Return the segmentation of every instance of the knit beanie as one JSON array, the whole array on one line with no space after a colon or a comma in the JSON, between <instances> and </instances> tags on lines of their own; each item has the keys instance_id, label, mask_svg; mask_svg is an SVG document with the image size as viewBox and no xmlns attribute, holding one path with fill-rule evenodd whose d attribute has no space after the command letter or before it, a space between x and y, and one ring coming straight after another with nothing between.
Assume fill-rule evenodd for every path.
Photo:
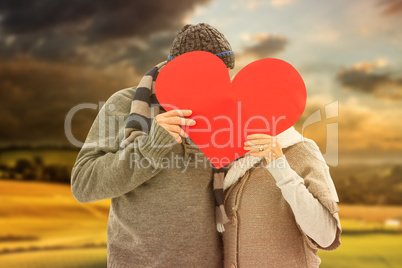
<instances>
[{"instance_id":1,"label":"knit beanie","mask_svg":"<svg viewBox=\"0 0 402 268\"><path fill-rule=\"evenodd\" d=\"M176 36L172 44L171 50L167 60L168 62L174 58L178 56L187 52L200 50L212 53L219 57L225 64L228 68L233 69L235 65L235 60L234 53L229 43L223 34L221 33L215 28L205 23L200 23L196 25L189 24L185 25Z\"/></svg>"}]
</instances>

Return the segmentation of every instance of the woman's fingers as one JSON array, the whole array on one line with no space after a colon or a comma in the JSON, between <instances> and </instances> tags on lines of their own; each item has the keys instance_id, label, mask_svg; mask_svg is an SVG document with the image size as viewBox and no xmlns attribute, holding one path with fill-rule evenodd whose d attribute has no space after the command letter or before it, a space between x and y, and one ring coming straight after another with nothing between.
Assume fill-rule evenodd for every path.
<instances>
[{"instance_id":1,"label":"woman's fingers","mask_svg":"<svg viewBox=\"0 0 402 268\"><path fill-rule=\"evenodd\" d=\"M277 137L273 137L266 134L252 134L248 136L248 140L244 144L244 149L249 151L251 156L265 157L267 160L269 162L283 155L281 147L278 141L277 142Z\"/></svg>"},{"instance_id":2,"label":"woman's fingers","mask_svg":"<svg viewBox=\"0 0 402 268\"><path fill-rule=\"evenodd\" d=\"M272 142L272 140L270 139L258 139L254 140L249 140L244 143L246 145L251 145L249 146L256 145L267 144L271 144Z\"/></svg>"},{"instance_id":3,"label":"woman's fingers","mask_svg":"<svg viewBox=\"0 0 402 268\"><path fill-rule=\"evenodd\" d=\"M260 139L270 139L272 136L265 134L251 134L247 136L248 141L249 140Z\"/></svg>"},{"instance_id":4,"label":"woman's fingers","mask_svg":"<svg viewBox=\"0 0 402 268\"><path fill-rule=\"evenodd\" d=\"M251 152L256 152L260 151L260 149L261 145L257 146L245 146L244 148L245 150L249 150ZM263 144L263 151L267 149L268 148L270 147L268 146L264 146Z\"/></svg>"},{"instance_id":5,"label":"woman's fingers","mask_svg":"<svg viewBox=\"0 0 402 268\"><path fill-rule=\"evenodd\" d=\"M248 136L248 140L244 143L246 146L250 146L257 145L266 144L271 147L275 148L277 144L277 138L276 136L272 136L265 134L252 134Z\"/></svg>"}]
</instances>

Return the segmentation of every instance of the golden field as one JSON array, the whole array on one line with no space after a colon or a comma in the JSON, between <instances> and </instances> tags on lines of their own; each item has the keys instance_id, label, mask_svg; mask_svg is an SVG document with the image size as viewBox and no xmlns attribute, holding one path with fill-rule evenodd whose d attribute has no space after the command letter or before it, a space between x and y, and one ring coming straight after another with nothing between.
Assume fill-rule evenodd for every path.
<instances>
[{"instance_id":1,"label":"golden field","mask_svg":"<svg viewBox=\"0 0 402 268\"><path fill-rule=\"evenodd\" d=\"M72 195L69 185L64 184L0 180L0 267L106 267L107 222L110 200L84 204L77 202ZM401 267L402 259L402 235L399 227L392 226L388 227L384 224L387 219L400 219L402 215L402 207L396 206L356 206L340 205L340 214L343 230L341 247L332 252L320 252L322 263L321 267Z\"/></svg>"}]
</instances>

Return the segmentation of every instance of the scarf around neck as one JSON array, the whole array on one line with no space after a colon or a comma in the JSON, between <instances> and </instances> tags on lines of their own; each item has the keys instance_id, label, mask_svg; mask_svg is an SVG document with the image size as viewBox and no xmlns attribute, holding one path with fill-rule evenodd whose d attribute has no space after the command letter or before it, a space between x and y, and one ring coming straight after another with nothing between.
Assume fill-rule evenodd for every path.
<instances>
[{"instance_id":1,"label":"scarf around neck","mask_svg":"<svg viewBox=\"0 0 402 268\"><path fill-rule=\"evenodd\" d=\"M150 128L155 116L162 112L166 112L162 106L159 103L155 95L155 82L161 69L166 65L167 61L163 61L152 68L144 75L137 87L131 104L130 113L125 128L123 141L120 144L120 150L124 149L128 145L133 142L136 137L143 132L149 134Z\"/></svg>"}]
</instances>

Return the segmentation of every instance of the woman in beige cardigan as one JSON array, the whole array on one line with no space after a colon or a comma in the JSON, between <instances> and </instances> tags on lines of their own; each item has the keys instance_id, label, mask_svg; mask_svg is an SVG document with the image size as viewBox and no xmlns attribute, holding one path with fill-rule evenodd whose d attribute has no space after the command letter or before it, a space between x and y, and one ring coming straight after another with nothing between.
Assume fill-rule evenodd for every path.
<instances>
[{"instance_id":1,"label":"woman in beige cardigan","mask_svg":"<svg viewBox=\"0 0 402 268\"><path fill-rule=\"evenodd\" d=\"M333 250L339 247L340 241L341 228L338 213L339 209L337 204L339 200L326 163L315 142L305 138L292 127L274 137L264 134L251 134L245 144L245 150L250 150L245 155L230 164L224 180L225 201L224 205L229 222L217 228L223 233L224 255L224 267L272 267L276 268L313 267L318 267L321 261L317 254L318 250Z\"/></svg>"}]
</instances>

